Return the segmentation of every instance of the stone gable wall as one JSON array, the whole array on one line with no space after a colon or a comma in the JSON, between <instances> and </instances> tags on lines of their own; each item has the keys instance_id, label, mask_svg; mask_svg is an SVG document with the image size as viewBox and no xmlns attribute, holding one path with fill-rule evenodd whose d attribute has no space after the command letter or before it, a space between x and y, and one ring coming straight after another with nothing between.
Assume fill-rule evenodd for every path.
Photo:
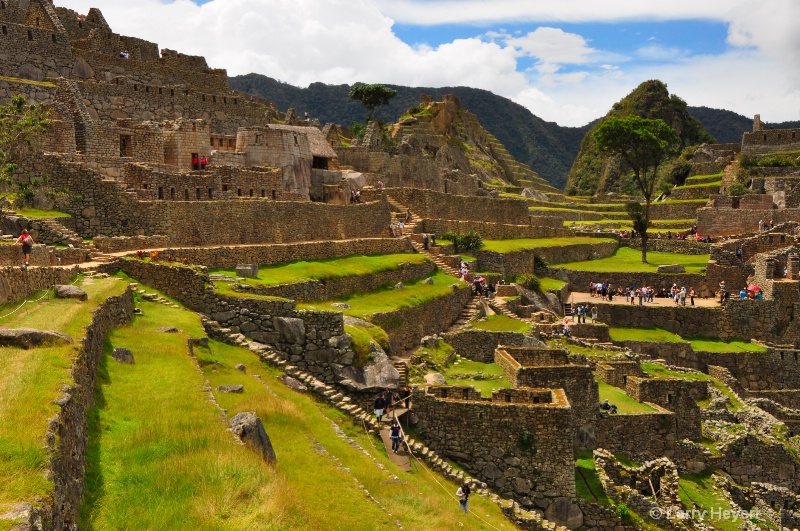
<instances>
[{"instance_id":1,"label":"stone gable wall","mask_svg":"<svg viewBox=\"0 0 800 531\"><path fill-rule=\"evenodd\" d=\"M575 493L571 410L561 390L552 390L555 400L549 404L533 404L507 403L485 400L463 400L437 397L427 392L415 392L414 410L419 419L419 429L429 446L440 454L458 460L468 470L504 497L519 499L526 507L531 507L539 500L563 496L574 498ZM521 433L529 433L532 451L520 446Z\"/></svg>"}]
</instances>

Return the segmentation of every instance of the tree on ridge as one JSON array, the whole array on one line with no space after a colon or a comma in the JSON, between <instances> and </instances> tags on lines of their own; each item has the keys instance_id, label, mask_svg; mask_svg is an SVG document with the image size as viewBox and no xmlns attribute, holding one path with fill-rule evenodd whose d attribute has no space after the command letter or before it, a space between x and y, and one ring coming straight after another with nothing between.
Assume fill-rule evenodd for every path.
<instances>
[{"instance_id":1,"label":"tree on ridge","mask_svg":"<svg viewBox=\"0 0 800 531\"><path fill-rule=\"evenodd\" d=\"M380 106L388 104L397 94L397 91L381 84L358 84L349 90L349 97L354 100L360 101L367 111L367 121L372 119L375 109Z\"/></svg>"}]
</instances>

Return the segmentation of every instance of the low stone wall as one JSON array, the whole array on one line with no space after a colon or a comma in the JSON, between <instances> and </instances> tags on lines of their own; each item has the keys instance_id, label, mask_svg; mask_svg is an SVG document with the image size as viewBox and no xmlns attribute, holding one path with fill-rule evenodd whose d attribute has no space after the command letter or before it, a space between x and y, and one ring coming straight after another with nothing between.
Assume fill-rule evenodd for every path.
<instances>
[{"instance_id":1,"label":"low stone wall","mask_svg":"<svg viewBox=\"0 0 800 531\"><path fill-rule=\"evenodd\" d=\"M698 208L705 207L706 202L696 201L698 202L674 203L660 203L656 202L651 205L650 216L651 220L695 219ZM701 233L705 235L707 233Z\"/></svg>"},{"instance_id":2,"label":"low stone wall","mask_svg":"<svg viewBox=\"0 0 800 531\"><path fill-rule=\"evenodd\" d=\"M297 260L310 260L358 255L389 254L412 252L413 248L408 238L360 238L362 239L335 240L316 242L284 243L230 247L226 246L204 247L169 247L163 253L170 254L179 259L186 258L189 263L203 265L210 268L234 268L237 264L254 263L263 266Z\"/></svg>"},{"instance_id":3,"label":"low stone wall","mask_svg":"<svg viewBox=\"0 0 800 531\"><path fill-rule=\"evenodd\" d=\"M34 291L51 289L54 284L68 284L81 270L76 266L69 268L29 267L5 267L0 270L0 305L23 299Z\"/></svg>"},{"instance_id":4,"label":"low stone wall","mask_svg":"<svg viewBox=\"0 0 800 531\"><path fill-rule=\"evenodd\" d=\"M507 276L534 272L534 256L539 256L552 263L587 260L611 256L617 248L617 242L600 242L588 244L574 244L555 247L546 247L526 249L521 251L502 253L491 251L478 250L476 267L478 271L499 272Z\"/></svg>"},{"instance_id":5,"label":"low stone wall","mask_svg":"<svg viewBox=\"0 0 800 531\"><path fill-rule=\"evenodd\" d=\"M704 236L709 234L716 238L724 236L743 234L750 234L757 230L759 220L771 221L775 224L800 221L800 209L796 208L775 209L765 210L760 209L706 208L697 209L697 221L698 233Z\"/></svg>"},{"instance_id":6,"label":"low stone wall","mask_svg":"<svg viewBox=\"0 0 800 531\"><path fill-rule=\"evenodd\" d=\"M110 253L134 250L159 249L169 246L171 241L169 236L162 235L121 237L109 237L98 235L93 240L95 247L100 251L106 253Z\"/></svg>"},{"instance_id":7,"label":"low stone wall","mask_svg":"<svg viewBox=\"0 0 800 531\"><path fill-rule=\"evenodd\" d=\"M658 327L686 337L716 337L727 339L736 337L748 340L753 338L758 339L770 331L760 329L763 323L760 319L746 318L743 314L740 319L721 307L648 306L607 304L597 304L599 320L613 327L653 328ZM732 301L728 303L763 302L769 301ZM753 304L752 313L758 313L758 309Z\"/></svg>"},{"instance_id":8,"label":"low stone wall","mask_svg":"<svg viewBox=\"0 0 800 531\"><path fill-rule=\"evenodd\" d=\"M423 336L441 333L455 322L464 307L472 296L471 288L454 280L454 292L426 303L389 312L373 314L369 319L372 323L382 328L389 336L390 348L393 354L398 355L417 348Z\"/></svg>"},{"instance_id":9,"label":"low stone wall","mask_svg":"<svg viewBox=\"0 0 800 531\"><path fill-rule=\"evenodd\" d=\"M675 274L653 273L633 273L581 271L551 267L546 276L569 279L568 291L581 292L588 292L590 283L595 282L609 282L612 287L626 287L631 285L642 286L652 286L657 290L662 287L669 288L674 284L688 289L693 286L698 296L711 296L714 292L714 286L710 286L703 275L690 273Z\"/></svg>"},{"instance_id":10,"label":"low stone wall","mask_svg":"<svg viewBox=\"0 0 800 531\"><path fill-rule=\"evenodd\" d=\"M456 220L465 219L505 224L522 225L529 225L529 215L528 204L525 200L491 198L487 197L456 195L417 188L387 188L384 193L393 199L411 209L413 213L424 218Z\"/></svg>"},{"instance_id":11,"label":"low stone wall","mask_svg":"<svg viewBox=\"0 0 800 531\"><path fill-rule=\"evenodd\" d=\"M667 365L679 366L699 370L705 370L705 364L691 347L690 343L664 342L632 341L623 341L622 346L631 352L647 356L652 359L663 359Z\"/></svg>"},{"instance_id":12,"label":"low stone wall","mask_svg":"<svg viewBox=\"0 0 800 531\"><path fill-rule=\"evenodd\" d=\"M133 299L130 289L121 295L109 298L94 311L91 324L86 327L85 337L80 343L71 370L73 384L65 387L66 391L56 403L61 407L55 418L50 420L47 439L51 455L49 477L55 486L52 500L48 500L43 521L52 522L52 529L67 529L76 528L78 520L78 511L82 498L84 485L86 448L88 440L87 411L94 403L94 390L98 367L103 351L105 334L113 328L129 321L133 314Z\"/></svg>"},{"instance_id":13,"label":"low stone wall","mask_svg":"<svg viewBox=\"0 0 800 531\"><path fill-rule=\"evenodd\" d=\"M711 244L689 240L666 239L666 235L660 239L655 237L655 233L650 231L648 241L648 251L674 253L692 255L699 255L710 254ZM620 247L629 247L637 250L641 250L641 238L620 238Z\"/></svg>"},{"instance_id":14,"label":"low stone wall","mask_svg":"<svg viewBox=\"0 0 800 531\"><path fill-rule=\"evenodd\" d=\"M89 259L89 252L81 248L56 248L51 246L39 245L34 245L31 251L30 258L30 266L43 266L70 265L84 262ZM0 266L20 266L24 264L24 257L21 246L17 245L4 244L0 246Z\"/></svg>"},{"instance_id":15,"label":"low stone wall","mask_svg":"<svg viewBox=\"0 0 800 531\"><path fill-rule=\"evenodd\" d=\"M324 301L342 297L355 293L372 291L388 284L395 284L399 282L409 282L432 274L436 269L436 264L430 261L419 264L401 263L397 269L364 275L332 278L324 282L316 281L310 281L249 289L240 289L244 293L282 297L299 301Z\"/></svg>"},{"instance_id":16,"label":"low stone wall","mask_svg":"<svg viewBox=\"0 0 800 531\"><path fill-rule=\"evenodd\" d=\"M207 299L214 294L208 276L207 268L201 266L189 267L177 264L170 265L158 263L153 263L135 259L122 259L117 261L102 268L103 271L110 273L120 270L126 274L144 284L160 291L167 296L176 299L189 308L198 312L205 312Z\"/></svg>"},{"instance_id":17,"label":"low stone wall","mask_svg":"<svg viewBox=\"0 0 800 531\"><path fill-rule=\"evenodd\" d=\"M658 411L653 413L633 414L598 415L595 434L597 447L605 449L613 453L622 452L626 453L633 459L649 460L664 456L672 457L675 451L677 439L675 415L667 410L653 405Z\"/></svg>"},{"instance_id":18,"label":"low stone wall","mask_svg":"<svg viewBox=\"0 0 800 531\"><path fill-rule=\"evenodd\" d=\"M547 498L563 497L574 498L575 492L571 410L562 389L547 390L554 396L549 403L522 403L518 402L504 403L504 396L494 400L477 399L469 392L465 400L459 388L448 388L447 398L435 395L430 391L415 391L414 410L419 420L418 427L429 446L441 455L455 459L502 496L518 498L528 507L547 507Z\"/></svg>"},{"instance_id":19,"label":"low stone wall","mask_svg":"<svg viewBox=\"0 0 800 531\"><path fill-rule=\"evenodd\" d=\"M476 362L485 363L494 363L495 349L500 345L513 346L522 346L525 335L517 332L499 332L483 330L466 329L444 335L445 341L452 346L459 355Z\"/></svg>"},{"instance_id":20,"label":"low stone wall","mask_svg":"<svg viewBox=\"0 0 800 531\"><path fill-rule=\"evenodd\" d=\"M568 237L572 236L572 231L563 227L560 218L539 216L531 219L531 225L515 225L477 221L433 219L424 219L421 232L432 233L440 236L448 232L454 232L460 234L464 234L470 231L475 231L485 240L496 240L520 238L535 238Z\"/></svg>"},{"instance_id":21,"label":"low stone wall","mask_svg":"<svg viewBox=\"0 0 800 531\"><path fill-rule=\"evenodd\" d=\"M708 385L706 381L692 381L677 379L629 377L626 384L626 391L630 397L640 402L656 404L675 413L676 427L676 435L679 440L686 439L696 440L702 436L702 409L697 405L696 400L706 399L708 393L707 389Z\"/></svg>"},{"instance_id":22,"label":"low stone wall","mask_svg":"<svg viewBox=\"0 0 800 531\"><path fill-rule=\"evenodd\" d=\"M601 342L610 342L609 329L607 325L603 324L595 324L586 322L588 323L570 323L570 332L573 337L585 339L594 339ZM590 313L587 317L591 317Z\"/></svg>"}]
</instances>

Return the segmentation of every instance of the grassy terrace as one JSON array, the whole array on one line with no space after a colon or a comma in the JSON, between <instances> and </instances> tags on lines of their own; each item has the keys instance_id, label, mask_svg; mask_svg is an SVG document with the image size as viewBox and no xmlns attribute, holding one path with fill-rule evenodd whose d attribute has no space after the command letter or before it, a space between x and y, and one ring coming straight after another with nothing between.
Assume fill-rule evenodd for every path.
<instances>
[{"instance_id":1,"label":"grassy terrace","mask_svg":"<svg viewBox=\"0 0 800 531\"><path fill-rule=\"evenodd\" d=\"M591 503L598 504L602 506L608 507L612 504L607 496L598 476L593 458L593 454L591 450L577 452L576 458L575 475L576 491L577 497Z\"/></svg>"},{"instance_id":2,"label":"grassy terrace","mask_svg":"<svg viewBox=\"0 0 800 531\"><path fill-rule=\"evenodd\" d=\"M259 279L245 279L239 282L255 286L270 286L314 280L323 282L331 279L338 278L363 275L395 270L403 263L420 264L429 261L425 255L414 253L398 253L385 255L355 256L305 261L296 261L259 267ZM236 278L235 269L216 269L209 272Z\"/></svg>"},{"instance_id":3,"label":"grassy terrace","mask_svg":"<svg viewBox=\"0 0 800 531\"><path fill-rule=\"evenodd\" d=\"M6 504L32 500L38 496L46 497L53 488L44 475L49 463L45 443L48 421L61 409L52 402L62 394L62 385L72 383L69 371L76 351L74 345L41 347L27 350L9 347L0 348L0 363L3 367L0 383L0 513ZM0 327L7 328L25 327L64 332L77 341L84 336L84 327L91 323L92 313L107 297L122 294L127 284L117 278L99 279L84 278L77 282L89 295L89 301L83 302L73 299L43 299L37 303L28 305L0 321ZM14 304L0 308L0 314L4 316L20 304Z\"/></svg>"},{"instance_id":4,"label":"grassy terrace","mask_svg":"<svg viewBox=\"0 0 800 531\"><path fill-rule=\"evenodd\" d=\"M491 397L492 390L502 388L510 388L511 386L500 366L494 363L481 363L458 357L452 364L442 371L448 385L471 386L480 391L484 397Z\"/></svg>"},{"instance_id":5,"label":"grassy terrace","mask_svg":"<svg viewBox=\"0 0 800 531\"><path fill-rule=\"evenodd\" d=\"M540 286L543 292L552 291L550 290L557 291L563 288L567 283L567 282L557 279L549 277L541 277L540 280Z\"/></svg>"},{"instance_id":6,"label":"grassy terrace","mask_svg":"<svg viewBox=\"0 0 800 531\"><path fill-rule=\"evenodd\" d=\"M69 218L73 216L67 213L55 210L44 210L33 208L22 208L13 210L19 215L30 218L47 219Z\"/></svg>"},{"instance_id":7,"label":"grassy terrace","mask_svg":"<svg viewBox=\"0 0 800 531\"><path fill-rule=\"evenodd\" d=\"M503 253L507 253L529 249L533 249L549 247L558 247L579 244L613 243L617 240L599 238L583 237L573 237L571 238L550 238L528 239L490 240L485 240L482 250Z\"/></svg>"},{"instance_id":8,"label":"grassy terrace","mask_svg":"<svg viewBox=\"0 0 800 531\"><path fill-rule=\"evenodd\" d=\"M621 246L613 255L602 259L556 264L551 264L555 267L561 267L566 269L599 272L627 272L631 273L646 272L657 272L658 265L671 264L679 264L684 266L687 273L703 273L710 255L690 255L648 251L647 255L648 263L641 263L641 250Z\"/></svg>"},{"instance_id":9,"label":"grassy terrace","mask_svg":"<svg viewBox=\"0 0 800 531\"><path fill-rule=\"evenodd\" d=\"M649 329L637 328L632 328L610 327L609 334L612 340L621 342L624 341L662 342L684 343L687 341L677 335L662 329L654 328Z\"/></svg>"},{"instance_id":10,"label":"grassy terrace","mask_svg":"<svg viewBox=\"0 0 800 531\"><path fill-rule=\"evenodd\" d=\"M601 402L608 399L609 403L617 406L617 414L639 414L656 412L656 409L644 403L639 402L627 395L622 389L612 386L601 380L597 379L599 390L599 398Z\"/></svg>"},{"instance_id":11,"label":"grassy terrace","mask_svg":"<svg viewBox=\"0 0 800 531\"><path fill-rule=\"evenodd\" d=\"M363 294L357 294L340 300L301 304L297 304L299 309L329 310L333 309L331 305L336 302L343 302L351 306L351 309L341 310L346 316L363 317L376 313L392 311L425 303L452 293L452 285L457 284L458 280L444 272L438 271L432 276L434 284L424 284L421 279L411 283L406 283L404 290L396 290L392 285L379 290Z\"/></svg>"},{"instance_id":12,"label":"grassy terrace","mask_svg":"<svg viewBox=\"0 0 800 531\"><path fill-rule=\"evenodd\" d=\"M717 187L721 185L721 180L717 181L705 182L686 184L681 186L677 186L673 189L676 190L691 188L706 188Z\"/></svg>"},{"instance_id":13,"label":"grassy terrace","mask_svg":"<svg viewBox=\"0 0 800 531\"><path fill-rule=\"evenodd\" d=\"M746 342L736 339L725 342L718 338L688 338L693 350L697 351L714 352L749 352L766 353L768 349L756 343Z\"/></svg>"},{"instance_id":14,"label":"grassy terrace","mask_svg":"<svg viewBox=\"0 0 800 531\"><path fill-rule=\"evenodd\" d=\"M198 317L192 313L143 301L144 316L110 335L110 345L131 347L137 360L133 367L107 361L102 368L105 375L92 424L88 487L82 510L82 529L248 529L349 530L396 529L396 521L407 529L514 529L494 503L475 495L470 506L488 525L472 516L464 515L450 496L455 486L438 477L440 484L415 461L412 473L401 472L389 461L382 445L337 411L305 394L294 392L275 379L281 373L261 365L257 357L245 349L210 341L209 347L195 349L201 372L186 352L186 336L202 334ZM255 411L263 421L279 460L274 468L268 466L247 447L237 444L203 389L207 381L213 390L221 385L244 384L243 394L213 393L229 418L242 411ZM155 330L167 324L179 327L181 334L164 334ZM338 435L331 422L335 422L360 448ZM239 362L247 366L246 374L234 369Z\"/></svg>"},{"instance_id":15,"label":"grassy terrace","mask_svg":"<svg viewBox=\"0 0 800 531\"><path fill-rule=\"evenodd\" d=\"M482 330L504 332L512 332L527 333L530 331L531 325L520 320L511 318L501 314L495 314L487 317L483 320L476 321L471 324L470 328L478 330Z\"/></svg>"}]
</instances>

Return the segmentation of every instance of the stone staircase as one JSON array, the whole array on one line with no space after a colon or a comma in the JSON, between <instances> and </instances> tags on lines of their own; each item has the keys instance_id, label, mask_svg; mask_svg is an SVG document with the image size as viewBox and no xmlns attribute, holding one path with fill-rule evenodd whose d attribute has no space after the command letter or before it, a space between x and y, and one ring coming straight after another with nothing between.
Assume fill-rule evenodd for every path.
<instances>
[{"instance_id":1,"label":"stone staircase","mask_svg":"<svg viewBox=\"0 0 800 531\"><path fill-rule=\"evenodd\" d=\"M399 381L399 385L404 386L408 384L408 360L401 358L393 358L392 363L395 368L398 372L400 376Z\"/></svg>"},{"instance_id":2,"label":"stone staircase","mask_svg":"<svg viewBox=\"0 0 800 531\"><path fill-rule=\"evenodd\" d=\"M458 331L467 327L469 324L475 317L477 313L477 308L478 302L482 299L479 297L472 297L469 301L463 308L456 320L446 331L445 333L449 333Z\"/></svg>"},{"instance_id":3,"label":"stone staircase","mask_svg":"<svg viewBox=\"0 0 800 531\"><path fill-rule=\"evenodd\" d=\"M517 315L510 310L508 308L503 299L495 299L490 302L490 307L495 313L503 315L510 318L530 324L534 324L531 320Z\"/></svg>"},{"instance_id":4,"label":"stone staircase","mask_svg":"<svg viewBox=\"0 0 800 531\"><path fill-rule=\"evenodd\" d=\"M403 221L405 224L404 234L413 234L417 232L417 227L423 220L412 211L410 221L406 222L407 213L409 208L388 196L387 197L387 201L389 204L394 215L394 221Z\"/></svg>"},{"instance_id":5,"label":"stone staircase","mask_svg":"<svg viewBox=\"0 0 800 531\"><path fill-rule=\"evenodd\" d=\"M740 167L740 164L738 160L733 160L729 165L725 167L720 187L721 190L727 190L728 187L735 182L737 173Z\"/></svg>"}]
</instances>

